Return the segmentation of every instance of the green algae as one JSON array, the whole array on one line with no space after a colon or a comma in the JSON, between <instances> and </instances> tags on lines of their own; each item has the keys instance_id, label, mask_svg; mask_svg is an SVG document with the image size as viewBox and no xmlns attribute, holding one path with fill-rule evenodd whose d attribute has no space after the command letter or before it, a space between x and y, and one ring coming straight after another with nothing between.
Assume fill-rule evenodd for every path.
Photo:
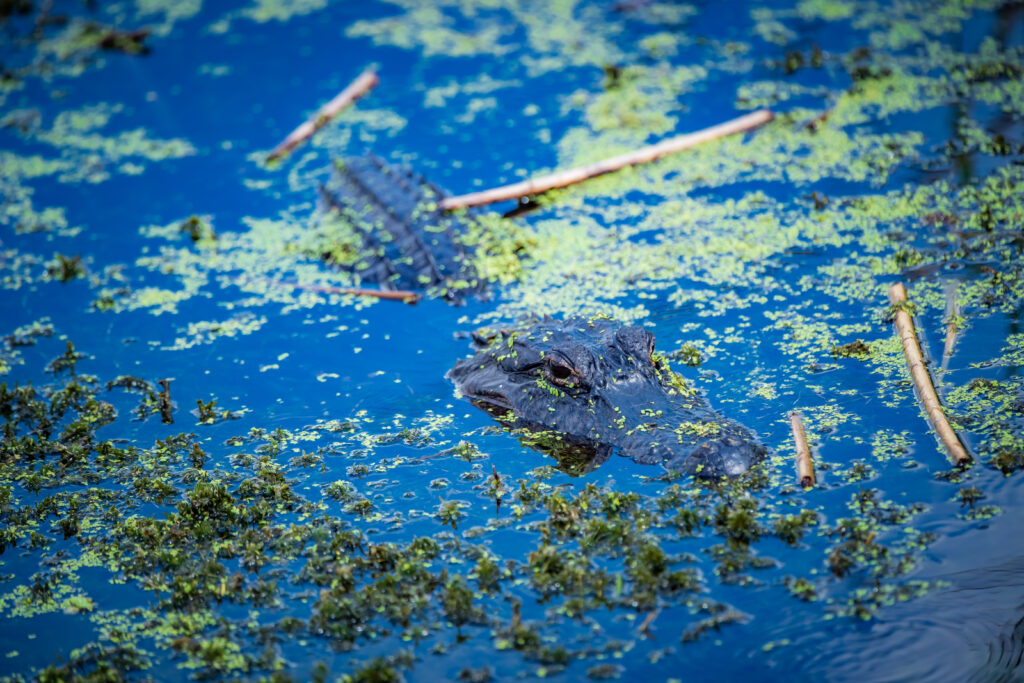
<instances>
[{"instance_id":1,"label":"green algae","mask_svg":"<svg viewBox=\"0 0 1024 683\"><path fill-rule=\"evenodd\" d=\"M346 29L346 36L353 38L367 37L379 45L383 44L406 48L421 47L425 56L441 55L460 57L484 54L500 56L509 52L513 48L501 44L501 38L508 31L496 23L481 26L471 31L459 31L453 27L453 22L441 8L423 5L410 7L407 13L395 18L356 21Z\"/></svg>"},{"instance_id":2,"label":"green algae","mask_svg":"<svg viewBox=\"0 0 1024 683\"><path fill-rule=\"evenodd\" d=\"M356 21L345 30L350 38L369 38L376 44L419 50L426 56L466 57L482 55L501 56L516 54L532 76L572 66L614 64L621 53L613 41L614 27L604 20L597 8L580 6L573 0L546 3L529 1L508 3L504 6L496 3L477 7L456 1L426 3L413 0L389 0L390 4L396 5L400 13L386 18ZM522 26L525 32L524 38L514 35L511 26ZM458 25L452 14L457 15L469 25Z\"/></svg>"},{"instance_id":3,"label":"green algae","mask_svg":"<svg viewBox=\"0 0 1024 683\"><path fill-rule=\"evenodd\" d=\"M288 21L293 17L312 13L324 8L327 4L322 0L257 0L251 6L240 11L239 15L260 23L268 21Z\"/></svg>"},{"instance_id":4,"label":"green algae","mask_svg":"<svg viewBox=\"0 0 1024 683\"><path fill-rule=\"evenodd\" d=\"M424 89L424 106L428 108L442 108L447 106L455 99L466 96L488 95L497 91L508 88L521 87L524 83L519 80L504 80L496 79L485 73L470 79L450 80L443 85L432 86Z\"/></svg>"},{"instance_id":5,"label":"green algae","mask_svg":"<svg viewBox=\"0 0 1024 683\"><path fill-rule=\"evenodd\" d=\"M219 338L226 337L231 338L251 334L261 328L268 321L265 316L258 317L246 311L221 321L202 321L190 323L180 336L176 337L173 344L165 347L169 350L181 350L191 348L200 344L208 344Z\"/></svg>"},{"instance_id":6,"label":"green algae","mask_svg":"<svg viewBox=\"0 0 1024 683\"><path fill-rule=\"evenodd\" d=\"M63 237L72 237L84 229L80 226L70 226L65 208L58 206L38 207L34 201L33 181L50 177L61 183L99 183L107 181L115 174L137 174L143 172L147 164L193 155L196 151L186 140L153 138L142 128L112 133L108 131L111 120L124 109L121 105L100 104L60 112L47 127L38 112L33 110L17 110L9 112L3 118L4 126L27 140L52 147L60 152L57 156L23 155L7 151L0 153L0 195L5 199L0 214L0 225L12 227L16 233L50 232ZM66 264L61 264L53 277L64 282L85 272L69 271ZM4 273L5 281L12 275Z\"/></svg>"},{"instance_id":7,"label":"green algae","mask_svg":"<svg viewBox=\"0 0 1024 683\"><path fill-rule=\"evenodd\" d=\"M65 171L67 165L59 160L47 159L37 155L25 157L4 150L0 155L0 189L5 201L0 218L5 226L12 226L17 233L56 231L66 234L69 227L65 210L61 207L46 207L37 211L32 200L34 189L25 182Z\"/></svg>"},{"instance_id":8,"label":"green algae","mask_svg":"<svg viewBox=\"0 0 1024 683\"><path fill-rule=\"evenodd\" d=\"M134 0L137 19L150 20L155 17L160 19L160 23L148 26L158 35L165 35L169 34L177 22L191 19L199 13L202 7L202 0Z\"/></svg>"},{"instance_id":9,"label":"green algae","mask_svg":"<svg viewBox=\"0 0 1024 683\"><path fill-rule=\"evenodd\" d=\"M327 5L327 0L253 0L248 6L230 12L212 24L207 28L211 33L218 34L228 33L231 29L233 22L242 19L259 23L274 22L288 22L295 18L315 13L324 9Z\"/></svg>"},{"instance_id":10,"label":"green algae","mask_svg":"<svg viewBox=\"0 0 1024 683\"><path fill-rule=\"evenodd\" d=\"M942 216L948 195L942 187L918 189L913 197L900 190L824 204L810 218L755 193L736 204L714 207L681 195L696 186L718 186L741 180L780 180L804 184L825 178L881 182L897 167L919 160L922 137L915 130L900 134L870 133L856 126L904 112L945 105L951 94L908 85L915 78L924 83L938 80L917 57L902 54L898 71L887 55L887 75L857 78L855 86L840 92L826 118L813 126L799 125L819 112L797 109L745 140L738 137L658 162L640 171L625 171L557 195L558 203L545 210L552 216L504 234L496 220L483 234L505 251L482 250L477 264L487 276L507 285L510 301L494 314L494 319L510 317L524 310L555 313L610 312L623 319L641 319L650 314L644 305L621 306L616 301L636 292L640 284L649 293L676 287L677 272L695 273L695 279L710 286L749 284L772 290L764 267L771 258L802 248L858 244L869 251L821 267L827 291L841 301L857 301L878 294L878 276L927 264L928 252L904 250L892 261L873 256L893 249L890 225L901 212L908 223L929 201L936 205L927 215ZM605 92L581 90L564 98L569 110L582 107L585 126L570 130L559 143L560 161L566 165L617 152L674 127L679 100L718 69L733 68L724 62L690 66L672 65L661 58L652 65L617 65ZM471 98L516 83L484 77L457 87L450 85L427 93L428 104L435 105L462 94ZM659 199L654 207L632 207L632 214L647 217L640 227L609 233L604 226L627 219L631 204L615 204L628 190ZM635 122L636 137L613 108L633 98L643 98L645 115L666 117L665 123ZM764 303L763 296L741 296L731 302L716 295L703 304L702 316ZM303 306L323 303L329 297L249 287L256 296L303 298ZM443 10L486 25L495 15L490 7L473 11L454 6ZM814 7L781 18L785 21L819 15L839 21L847 12ZM623 239L652 231L664 236L653 244L623 244ZM527 40L538 46L553 44L534 27L528 23ZM355 256L342 237L335 260L343 264ZM982 46L978 63L992 63L999 46ZM986 201L990 224L1006 221L991 212L1006 202ZM426 44L413 33L396 43L409 48ZM692 301L694 289L679 289L671 301ZM585 296L563 297L567 279ZM381 20L408 27L418 23L407 17ZM343 149L349 137L323 144L328 148ZM693 234L694 225L713 228L709 235ZM1002 197L1016 196L1008 187L995 190ZM530 278L521 278L523 263L529 263ZM857 59L882 61L881 52ZM914 254L915 262L900 259L901 253ZM1019 214L1010 204L1001 215ZM944 69L960 68L943 58ZM405 12L418 12L413 4L404 4ZM893 93L909 93L906 103ZM481 238L469 235L468 242L479 244ZM588 217L578 213L586 201ZM947 236L935 233L937 245ZM1013 307L1012 296L1002 310Z\"/></svg>"},{"instance_id":11,"label":"green algae","mask_svg":"<svg viewBox=\"0 0 1024 683\"><path fill-rule=\"evenodd\" d=\"M668 113L679 108L679 98L691 91L694 84L703 81L708 75L705 69L698 67L676 66L662 63L654 66L638 65L615 70L615 79L607 83L604 91L596 94L579 91L566 96L563 106L563 115L581 109L585 121L593 131L614 131L620 135L635 131L630 138L622 138L622 143L642 142L651 136L663 135L675 129L679 118Z\"/></svg>"},{"instance_id":12,"label":"green algae","mask_svg":"<svg viewBox=\"0 0 1024 683\"><path fill-rule=\"evenodd\" d=\"M22 137L60 149L62 164L56 179L62 182L101 182L111 178L112 169L129 160L135 163L159 161L193 155L196 151L190 143L181 139L165 140L150 138L145 130L140 128L121 132L111 135L102 130L108 127L112 119L123 110L123 106L104 103L64 111L55 117L47 128L39 115L28 118L29 124L16 130ZM13 112L7 116L18 116L20 112Z\"/></svg>"},{"instance_id":13,"label":"green algae","mask_svg":"<svg viewBox=\"0 0 1024 683\"><path fill-rule=\"evenodd\" d=\"M38 553L61 537L89 548L97 531L131 532L134 545L97 540L114 577L153 589L161 614L113 612L77 590L71 565L12 590L10 609L84 610L94 624L121 617L130 634L129 645L102 644L74 655L67 667L142 666L135 643L158 636L158 647L208 675L266 673L283 664L252 654L256 636L243 627L219 628L213 615L221 601L268 610L293 599L258 573L304 562L302 579L312 585L298 629L316 624L316 644L350 647L394 632L410 642L452 628L517 652L549 673L593 652L558 650L547 622L524 620L506 603L486 603L468 587L500 594L513 582L572 620L609 607L631 613L657 606L700 613L692 592L715 593L719 581L755 586L776 570L755 548L780 540L820 553L822 573L786 578L787 591L846 617L872 618L882 607L936 588L906 577L930 538L912 530L917 504L887 501L863 483L878 486L886 463L926 449L903 433L865 427L854 401L817 374L872 371L886 407L906 409L915 403L898 342L880 317L888 281L936 265L937 277L911 286L926 341L941 333L944 265L968 262L992 263L952 282L969 320L999 319L1019 309L1020 169L1008 166L963 187L948 182L870 189L855 197L819 195L784 202L754 191L726 202L695 197L692 191L750 180L780 181L802 190L823 179L880 184L930 159L922 133L878 134L862 126L972 98L1010 110L1020 102L1012 54L992 43L964 56L930 39L961 27L966 10L950 6L926 23L921 11L804 1L792 12L758 14L758 30L765 39L787 43L797 20L856 21L871 31L872 55L836 55L855 83L846 90L805 89L784 79L736 91L739 108L812 96L833 107L825 120L807 127L819 110L798 110L758 133L544 198L538 220L521 223L494 220L482 233L466 237L478 248L478 266L500 285L504 300L484 321L508 320L522 313L600 312L638 321L653 319L663 303L691 307L707 339L688 341L712 372L769 346L783 355L783 367L753 369L756 396L787 401L802 388L811 438L824 452L829 484L851 492L849 518L839 519L813 492L791 507L746 480L753 504L724 491L682 493L656 483L651 495L632 501L616 490L584 492L540 487L536 481L560 476L544 470L501 489L517 529L536 542L511 568L465 543L486 541L497 525L464 530L464 500L429 501L420 512L453 530L437 544L378 544L363 530L391 513L371 487L371 476L416 461L389 448L434 446L456 459L483 460L487 451L465 439L450 448L450 415L375 425L356 416L299 432L249 434L231 441L235 456L226 474L221 457L200 457L187 438L150 449L100 443L102 461L143 463L111 475L173 516L158 523L125 503L138 522L116 521L107 508L59 496L41 506L44 522L15 519L12 539ZM265 325L265 313L248 310L274 302L286 310L355 302L337 294L292 286L346 286L350 278L322 268L302 210L282 217L249 219L244 226L180 232L182 219L146 235L168 243L141 257L135 266L166 283L111 295L111 310L173 311L191 297L244 293L226 304L238 314L220 321L186 321L175 345L217 344ZM583 123L558 143L560 165L590 160L688 126L679 112L705 80L735 68L735 59L679 67L664 62L678 43L664 37L641 45L655 63L631 64L631 56L597 46L558 54L580 25L565 31L528 25L533 72L579 64L594 69L595 85L567 95L562 104ZM944 398L956 427L975 437L982 460L1008 476L1020 468L1019 383L1014 378L972 383L958 370ZM515 42L485 9L445 7L440 16L403 2L403 20L358 28L375 41L437 53L508 55ZM67 479L90 483L104 471L73 472L91 427L110 419L98 400L66 435L68 452L33 454L33 462L68 458L69 473L40 465L4 484L24 511L25 491L45 492ZM90 139L99 121L118 112L101 108L75 111L60 122L80 158L112 143ZM340 452L361 460L318 496L300 492L303 471ZM1003 147L974 120L958 123L960 142L938 160L963 151L997 157ZM722 604L703 611L681 637L686 643L750 616ZM87 182L103 176L20 156L10 173ZM715 542L697 570L667 548L666 532ZM49 208L10 219L22 231L68 229L62 210ZM966 487L948 497L969 523L999 513ZM829 463L828 442L852 433L864 441L864 461ZM801 254L836 253L800 282L789 282L784 265ZM373 141L376 132L351 132L347 123L313 142L323 149L345 150L352 140ZM5 266L4 286L21 287L47 258L25 255L21 269ZM1020 335L1010 335L1003 353L975 370L1020 367ZM479 87L425 94L430 102L487 95L499 86L482 79ZM401 664L378 660L350 675L355 679L395 675ZM448 17L455 11L477 12L477 29L464 34ZM717 321L737 310L755 321L727 330ZM286 179L292 188L308 187L312 176L298 169ZM467 495L458 482L480 480L452 476L445 495ZM479 604L494 608L487 626L474 623ZM618 63L616 79L599 85L600 69ZM645 105L643 117L630 119L622 101ZM31 188L21 183L9 196L31 201ZM271 628L292 635L297 626L283 619ZM58 402L75 400L80 388L63 388ZM775 485L790 472L773 459ZM9 343L3 363L21 362ZM294 519L312 523L312 532L296 530ZM453 125L475 105L451 112ZM270 181L247 179L258 192ZM642 289L642 303L623 303ZM696 385L714 388L711 374ZM180 537L194 531L201 544Z\"/></svg>"},{"instance_id":14,"label":"green algae","mask_svg":"<svg viewBox=\"0 0 1024 683\"><path fill-rule=\"evenodd\" d=\"M337 481L325 487L321 498L302 484L313 461L305 451L288 461L287 456L326 438L385 449L401 444L438 445L431 435L448 420L433 418L393 432L366 433L363 418L321 423L303 432L253 430L227 441L232 457L210 456L194 435L173 435L149 448L103 441L98 431L117 418L97 400L102 383L80 372L83 356L70 345L52 366L64 378L55 386L0 389L0 411L8 420L0 453L0 478L6 482L3 544L43 553L60 535L81 547L49 571L0 595L0 610L9 617L65 611L94 617L100 640L90 647L138 653L143 641L185 656L178 665L208 674L267 672L280 664L250 649L245 627L224 625L212 612L223 602L271 611L296 598L265 578L279 568L298 566L294 581L320 588L316 598L297 602L308 617L280 619L269 627L285 634L309 627L317 638L348 646L393 634L420 639L441 627L472 634L491 629L497 649L510 648L553 672L599 650L572 651L551 646L546 628L490 601L511 581L530 586L565 619L577 619L594 610L610 608L637 613L675 605L707 614L696 618L681 636L684 643L751 616L698 596L709 588L707 575L687 565L696 560L668 549L676 534L721 540L708 551L720 581L749 585L748 570L766 571L776 564L752 549L769 530L787 543L800 543L818 527L819 514L809 508L780 514L770 500L760 504L747 493L773 484L760 473L711 491L672 483L647 496L588 483L572 491L544 484L547 473L506 486L495 471L488 495L508 496L522 532L533 532L532 550L521 561L507 563L454 535L417 536L404 543L376 543L361 526L382 520L368 497L372 482ZM850 510L868 520L841 522L823 533L841 538L829 557L841 575L867 563L880 577L895 578L908 571L924 542L921 533L904 529L919 507L897 505L869 493L856 496ZM112 610L77 588L84 567L104 569L112 582L134 582L153 596L156 611ZM467 503L448 497L436 507L437 521L458 531ZM884 547L863 529L900 527L904 535ZM138 378L119 377L105 386L146 392L150 384ZM885 584L893 600L922 592L926 586ZM67 424L56 443L44 405L62 406L52 419ZM851 614L865 615L864 597L856 591L849 596ZM45 323L20 331L21 338L45 337L50 328ZM85 483L85 492L60 491L71 480ZM51 492L37 504L22 491ZM44 466L49 458L60 458L61 470ZM791 586L806 598L805 581ZM159 515L139 508L159 505ZM117 623L117 637L103 626ZM825 584L814 591L832 595Z\"/></svg>"}]
</instances>

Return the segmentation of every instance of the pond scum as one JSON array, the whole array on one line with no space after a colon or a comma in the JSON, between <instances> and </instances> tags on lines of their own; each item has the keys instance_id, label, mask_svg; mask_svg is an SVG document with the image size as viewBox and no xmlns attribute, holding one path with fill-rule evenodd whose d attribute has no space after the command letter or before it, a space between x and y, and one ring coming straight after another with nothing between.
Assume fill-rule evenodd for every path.
<instances>
[{"instance_id":1,"label":"pond scum","mask_svg":"<svg viewBox=\"0 0 1024 683\"><path fill-rule=\"evenodd\" d=\"M892 428L857 433L863 456L839 463L829 458L830 435L861 420L836 374L870 373L880 404L916 416L915 401L898 340L887 327L886 284L905 278L925 335L950 338L945 355L996 320L1017 324L1024 298L1024 147L1018 135L1024 92L1019 6L987 0L878 3L804 0L790 9L751 8L747 41L692 37L685 27L700 11L675 3L627 2L610 9L569 2L396 2L385 17L353 21L344 36L432 58L500 58L521 69L505 79L481 74L424 91L424 108L451 108L444 129L494 117L494 94L564 70L593 72L592 85L562 96L560 114L574 123L555 141L547 125L535 129L536 144L552 143L560 169L592 161L686 128L679 102L729 80L736 109L773 107L779 115L764 129L539 197L540 210L515 223L486 214L466 242L478 248L475 265L502 292L495 304L462 323L492 325L528 314L601 314L644 323L676 307L691 317L662 350L675 366L715 367L695 381L703 391L723 372L750 389L740 412L771 412L783 435L789 409L800 409L816 454L821 487L804 490L794 482L792 441L779 437L768 460L734 481L700 482L650 469L632 486L569 477L573 463L555 463L514 477L486 452L501 430L461 433L452 414L380 420L356 413L292 429L260 427L260 416L200 398L193 428L173 385L160 377L94 376L92 352L56 319L7 330L0 353L0 416L0 617L8 621L75 614L93 641L45 669L29 670L6 652L4 680L116 680L153 674L291 680L294 661L317 661L324 651L352 653L344 671L322 659L295 678L398 681L420 661L474 644L521 657L523 671L542 677L572 669L597 680L623 675L632 650L654 663L760 617L731 605L737 590L776 590L779 600L805 601L836 619L873 620L884 608L943 587L912 575L937 533L918 519L931 511L948 535L979 529L1004 510L986 501L1024 466L1024 333L1010 332L978 363L939 376L953 428L970 438L977 462L965 470L942 465L939 449ZM7 106L28 83L79 76L170 37L176 23L199 15L201 3L140 2L17 34L23 60L6 61L0 79L0 129L43 152L0 151L1 288L34 292L83 279L96 316L175 313L197 297L218 297L233 314L219 321L177 318L168 353L254 335L275 315L371 306L359 297L279 284L358 286L317 259L352 250L351 233L324 220L310 228L309 206L323 154L399 134L409 120L368 98L318 134L284 171L263 167L254 153L246 188L296 200L272 218L249 216L235 229L205 215L139 228L151 245L130 265L52 249L88 229L73 225L63 207L39 205L33 182L104 183L199 153L189 141L115 129L124 107L104 102L48 117L33 109ZM259 1L218 18L207 30L219 36L251 22L281 22L322 10L327 3ZM845 27L856 40L829 49L800 40L801 30L825 24ZM971 21L993 27L969 52L952 46ZM915 128L914 115L949 109L951 130ZM389 478L404 473L429 480L429 503ZM931 476L933 488L916 500L883 492ZM15 10L46 12L30 3L0 3L5 29L17 29ZM130 420L166 425L154 441L123 425ZM650 641L667 611L686 627ZM618 41L622 21L645 27L634 45ZM215 444L201 430L237 426L235 435ZM489 680L484 665L459 671L462 680ZM381 530L409 529L401 541L375 541ZM6 237L54 239L44 251ZM515 554L495 550L510 533L518 540ZM809 571L785 558L816 556ZM125 591L96 595L100 580ZM43 368L29 349L53 356ZM147 36L128 29L150 21Z\"/></svg>"},{"instance_id":2,"label":"pond scum","mask_svg":"<svg viewBox=\"0 0 1024 683\"><path fill-rule=\"evenodd\" d=\"M193 433L175 433L146 447L101 437L121 409L144 419L161 412L161 394L146 379L122 376L105 381L83 372L84 356L70 343L47 367L55 380L42 386L0 384L0 413L5 417L0 472L1 548L41 558L39 570L0 596L0 609L9 617L29 617L53 611L88 615L99 635L98 642L76 651L68 662L38 673L42 680L116 677L115 672L145 669L156 648L180 654L183 666L210 674L264 674L286 680L280 647L290 639L316 637L343 651L389 636L411 645L427 641L440 653L467 638L489 638L495 648L516 650L542 675L556 672L575 659L593 658L592 677L616 672L619 665L601 663L632 644L595 635L571 646L558 637L560 620L586 620L596 610L621 609L647 629L661 608L686 608L693 618L678 647L750 617L709 596L709 583L760 584L757 571L777 564L758 550L758 541L771 536L786 546L802 547L810 534L829 572L811 577L786 576L784 584L799 600L823 600L839 615L870 618L876 609L930 589L925 582L901 580L932 536L909 525L923 504L898 504L862 486L847 501L848 515L826 525L808 490L800 494L769 464L734 480L701 485L659 476L642 495L589 483L575 487L548 483L555 469L545 466L516 481L481 471L485 455L466 440L440 453L464 465L461 480L475 484L461 494L496 501L496 514L485 527L461 528L465 500L445 499L435 508L402 514L390 512L375 492L387 471L422 462L405 454L434 445L435 426L428 422L378 434L363 429L359 419L316 423L301 432L252 430L224 442L225 458L211 458ZM109 610L86 594L80 582L83 571L103 567L114 583L132 582L148 595L144 606ZM402 543L373 543L366 527L401 525L418 516L432 518L438 530ZM529 549L518 559L496 557L480 539L509 525L528 533ZM350 676L355 680L389 680L417 659L412 651L371 661ZM310 491L310 476L344 453L355 460L346 478ZM977 503L985 495L974 485L950 489L971 521L996 512ZM512 586L545 607L545 619L524 619L520 599L504 594ZM857 572L873 579L873 589L837 590L837 580ZM24 346L53 331L41 326L10 336ZM857 482L869 477L870 465L860 463L838 477ZM712 565L680 549L699 537ZM899 457L899 437L874 449L879 458ZM248 619L225 620L226 604L250 610ZM201 423L226 417L200 405ZM441 478L430 486L446 489L451 483Z\"/></svg>"}]
</instances>

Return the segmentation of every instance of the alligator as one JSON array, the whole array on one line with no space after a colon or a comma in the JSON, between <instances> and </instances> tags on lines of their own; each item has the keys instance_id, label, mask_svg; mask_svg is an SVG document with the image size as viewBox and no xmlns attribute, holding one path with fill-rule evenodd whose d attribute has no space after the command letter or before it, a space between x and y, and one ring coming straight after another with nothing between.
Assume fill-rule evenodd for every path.
<instances>
[{"instance_id":1,"label":"alligator","mask_svg":"<svg viewBox=\"0 0 1024 683\"><path fill-rule=\"evenodd\" d=\"M321 226L331 236L331 242L321 255L328 262L344 267L356 274L361 283L371 283L388 290L425 290L429 294L457 304L470 296L482 296L485 284L473 268L468 249L461 238L468 233L474 219L472 214L451 214L437 209L438 200L445 195L441 189L410 169L391 165L375 155L367 155L336 161L331 181L320 188L324 211ZM347 248L338 250L339 242Z\"/></svg>"},{"instance_id":2,"label":"alligator","mask_svg":"<svg viewBox=\"0 0 1024 683\"><path fill-rule=\"evenodd\" d=\"M714 412L705 399L669 368L664 357L654 351L655 336L641 326L625 326L609 318L575 318L537 321L518 331L501 331L488 340L477 337L478 351L472 358L460 360L448 374L460 394L510 428L532 435L525 442L550 452L561 462L573 462L581 473L604 463L614 450L640 464L660 464L666 468L708 478L739 475L765 454L765 449L747 428Z\"/></svg>"},{"instance_id":3,"label":"alligator","mask_svg":"<svg viewBox=\"0 0 1024 683\"><path fill-rule=\"evenodd\" d=\"M447 375L461 395L516 433L525 444L554 456L563 470L578 475L596 468L615 451L643 464L657 464L704 478L740 475L765 454L765 449L747 428L719 414L654 352L654 337L648 330L603 318L535 321L514 330L501 330L489 335L475 334L476 355L457 362ZM483 296L485 284L472 266L471 249L462 238L476 220L472 213L447 214L436 207L444 191L410 170L393 167L377 157L368 155L336 163L332 180L322 187L326 232L345 235L343 250L334 245L321 254L331 262L348 268L362 280L387 289L422 289L456 304L469 296Z\"/></svg>"}]
</instances>

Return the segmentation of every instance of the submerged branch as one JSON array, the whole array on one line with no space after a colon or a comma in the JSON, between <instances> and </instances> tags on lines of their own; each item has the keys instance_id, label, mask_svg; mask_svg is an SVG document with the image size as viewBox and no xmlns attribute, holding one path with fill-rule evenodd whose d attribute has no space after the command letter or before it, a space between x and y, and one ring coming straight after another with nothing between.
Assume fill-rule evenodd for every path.
<instances>
[{"instance_id":1,"label":"submerged branch","mask_svg":"<svg viewBox=\"0 0 1024 683\"><path fill-rule=\"evenodd\" d=\"M630 166L653 161L665 155L691 148L705 142L755 128L772 120L773 114L768 110L760 110L702 130L682 135L630 152L587 165L488 190L442 199L439 205L442 210L452 210L477 206L538 194L554 189L568 186L585 180Z\"/></svg>"},{"instance_id":2,"label":"submerged branch","mask_svg":"<svg viewBox=\"0 0 1024 683\"><path fill-rule=\"evenodd\" d=\"M790 419L796 453L797 471L800 487L811 487L816 484L816 480L812 457L808 445L799 413L791 412Z\"/></svg>"},{"instance_id":3,"label":"submerged branch","mask_svg":"<svg viewBox=\"0 0 1024 683\"><path fill-rule=\"evenodd\" d=\"M947 283L946 288L946 333L943 352L942 370L947 370L960 331L958 327L958 319L962 313L957 298L957 292L956 285L952 283Z\"/></svg>"},{"instance_id":4,"label":"submerged branch","mask_svg":"<svg viewBox=\"0 0 1024 683\"><path fill-rule=\"evenodd\" d=\"M971 462L972 458L966 450L948 421L938 398L929 372L925 364L912 318L904 306L907 302L906 289L902 283L896 283L890 286L889 293L890 302L897 308L895 312L895 324L903 345L908 367L928 417L950 455L957 465L961 465Z\"/></svg>"},{"instance_id":5,"label":"submerged branch","mask_svg":"<svg viewBox=\"0 0 1024 683\"><path fill-rule=\"evenodd\" d=\"M408 290L390 290L343 287L329 285L307 284L278 280L262 277L244 279L243 282L264 282L271 285L282 287L288 287L329 294L338 294L371 297L380 299L401 301L410 304L416 304L422 297L420 293Z\"/></svg>"},{"instance_id":6,"label":"submerged branch","mask_svg":"<svg viewBox=\"0 0 1024 683\"><path fill-rule=\"evenodd\" d=\"M661 608L659 607L648 613L636 631L649 638L653 638L650 632L650 627L661 612Z\"/></svg>"},{"instance_id":7,"label":"submerged branch","mask_svg":"<svg viewBox=\"0 0 1024 683\"><path fill-rule=\"evenodd\" d=\"M380 82L375 70L371 68L366 70L341 92L317 111L315 115L292 131L267 157L267 162L275 161L286 155L314 134L347 107Z\"/></svg>"},{"instance_id":8,"label":"submerged branch","mask_svg":"<svg viewBox=\"0 0 1024 683\"><path fill-rule=\"evenodd\" d=\"M417 292L405 290L384 290L370 289L348 288L337 288L337 293L368 297L372 297L385 300L397 300L412 304L417 303L421 297Z\"/></svg>"}]
</instances>

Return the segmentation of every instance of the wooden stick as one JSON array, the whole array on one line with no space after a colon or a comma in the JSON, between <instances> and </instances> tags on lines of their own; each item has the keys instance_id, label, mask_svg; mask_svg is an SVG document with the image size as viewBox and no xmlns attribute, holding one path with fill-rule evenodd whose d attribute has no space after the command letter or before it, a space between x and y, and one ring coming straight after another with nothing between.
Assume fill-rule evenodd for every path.
<instances>
[{"instance_id":1,"label":"wooden stick","mask_svg":"<svg viewBox=\"0 0 1024 683\"><path fill-rule=\"evenodd\" d=\"M956 323L956 318L960 316L961 310L957 300L957 285L953 282L947 282L945 286L946 302L946 314L947 320L942 365L943 371L947 370L959 333L959 330Z\"/></svg>"},{"instance_id":2,"label":"wooden stick","mask_svg":"<svg viewBox=\"0 0 1024 683\"><path fill-rule=\"evenodd\" d=\"M972 458L966 450L947 420L934 388L930 375L924 361L912 318L904 308L898 308L895 315L895 324L903 345L908 367L928 417L950 455L958 466L971 462ZM889 300L895 306L907 302L907 294L903 283L895 283L889 287Z\"/></svg>"},{"instance_id":3,"label":"wooden stick","mask_svg":"<svg viewBox=\"0 0 1024 683\"><path fill-rule=\"evenodd\" d=\"M287 287L332 294L345 294L359 296L373 297L384 300L396 300L411 304L416 304L422 296L417 292L406 290L387 290L339 287L330 285L308 284L276 280L270 278L260 277L239 281L244 282L262 281L272 285Z\"/></svg>"},{"instance_id":4,"label":"wooden stick","mask_svg":"<svg viewBox=\"0 0 1024 683\"><path fill-rule=\"evenodd\" d=\"M314 134L347 107L379 83L379 78L373 68L366 70L349 85L331 100L320 108L313 117L303 123L290 133L267 157L267 162L275 161L289 153Z\"/></svg>"},{"instance_id":5,"label":"wooden stick","mask_svg":"<svg viewBox=\"0 0 1024 683\"><path fill-rule=\"evenodd\" d=\"M634 151L580 167L488 190L442 199L439 205L442 210L452 210L482 205L541 193L570 185L629 166L650 162L668 154L688 149L708 141L748 130L772 121L773 115L769 110L759 110L718 125L695 132L678 136Z\"/></svg>"},{"instance_id":6,"label":"wooden stick","mask_svg":"<svg viewBox=\"0 0 1024 683\"><path fill-rule=\"evenodd\" d=\"M648 613L638 628L638 632L650 638L653 638L649 630L651 625L660 614L661 608L659 607Z\"/></svg>"},{"instance_id":7,"label":"wooden stick","mask_svg":"<svg viewBox=\"0 0 1024 683\"><path fill-rule=\"evenodd\" d=\"M811 487L815 485L816 481L812 458L807 442L805 432L799 414L793 411L790 415L791 426L796 450L797 472L801 488Z\"/></svg>"},{"instance_id":8,"label":"wooden stick","mask_svg":"<svg viewBox=\"0 0 1024 683\"><path fill-rule=\"evenodd\" d=\"M419 293L406 290L382 290L370 289L348 288L333 288L338 293L378 298L384 300L397 300L412 304L417 303L421 297Z\"/></svg>"}]
</instances>

